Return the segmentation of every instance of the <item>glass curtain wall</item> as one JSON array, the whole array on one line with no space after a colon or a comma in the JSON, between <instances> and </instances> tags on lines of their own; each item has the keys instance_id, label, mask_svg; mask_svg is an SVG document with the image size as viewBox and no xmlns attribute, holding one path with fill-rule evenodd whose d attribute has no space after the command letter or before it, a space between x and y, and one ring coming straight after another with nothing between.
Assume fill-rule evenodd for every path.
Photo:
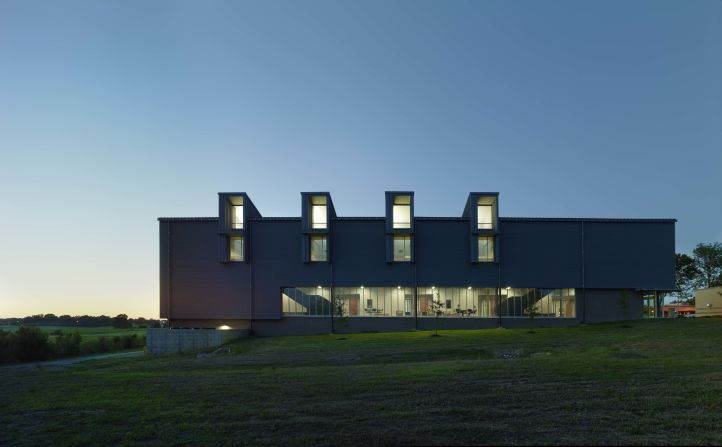
<instances>
[{"instance_id":1,"label":"glass curtain wall","mask_svg":"<svg viewBox=\"0 0 722 447\"><path fill-rule=\"evenodd\" d=\"M509 288L501 289L500 309L502 317L524 317L529 318L533 315L540 318L570 318L575 317L575 289L568 288L562 289Z\"/></svg>"},{"instance_id":2,"label":"glass curtain wall","mask_svg":"<svg viewBox=\"0 0 722 447\"><path fill-rule=\"evenodd\" d=\"M435 317L437 313L441 317L479 317L484 318L496 316L496 297L495 288L480 288L466 287L462 288L442 287L418 287L418 317Z\"/></svg>"},{"instance_id":3,"label":"glass curtain wall","mask_svg":"<svg viewBox=\"0 0 722 447\"><path fill-rule=\"evenodd\" d=\"M643 294L643 304L644 318L655 318L657 314L656 297L654 291L644 291Z\"/></svg>"},{"instance_id":4,"label":"glass curtain wall","mask_svg":"<svg viewBox=\"0 0 722 447\"><path fill-rule=\"evenodd\" d=\"M331 291L329 287L291 287L283 288L282 293L282 311L283 315L292 316L330 316L331 308Z\"/></svg>"},{"instance_id":5,"label":"glass curtain wall","mask_svg":"<svg viewBox=\"0 0 722 447\"><path fill-rule=\"evenodd\" d=\"M576 316L575 307L575 288L557 289L511 288L502 289L497 297L497 288L455 287L421 287L417 288L416 309L414 309L414 287L384 287L360 286L355 287L287 287L282 289L282 311L285 316L329 316L344 317L413 317L415 310L418 317L449 317L474 318L529 318L532 314L539 318L572 318ZM330 298L333 291L333 304Z\"/></svg>"},{"instance_id":6,"label":"glass curtain wall","mask_svg":"<svg viewBox=\"0 0 722 447\"><path fill-rule=\"evenodd\" d=\"M413 287L378 287L360 286L358 287L340 287L334 288L334 316L347 317L413 317Z\"/></svg>"}]
</instances>

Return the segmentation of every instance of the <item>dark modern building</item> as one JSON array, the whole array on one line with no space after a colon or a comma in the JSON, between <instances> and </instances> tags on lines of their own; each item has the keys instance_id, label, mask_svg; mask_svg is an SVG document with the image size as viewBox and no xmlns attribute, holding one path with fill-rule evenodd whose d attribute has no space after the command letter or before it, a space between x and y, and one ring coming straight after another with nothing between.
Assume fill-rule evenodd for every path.
<instances>
[{"instance_id":1,"label":"dark modern building","mask_svg":"<svg viewBox=\"0 0 722 447\"><path fill-rule=\"evenodd\" d=\"M219 193L218 217L160 218L160 314L173 327L248 328L261 335L430 329L434 327L462 329L525 326L529 325L560 326L661 316L661 294L675 288L675 219L528 218L499 216L499 193L470 193L459 217L416 217L414 210L414 192L393 190L385 194L385 217L337 217L331 196L326 192L301 192L301 217L263 217L246 193Z\"/></svg>"}]
</instances>

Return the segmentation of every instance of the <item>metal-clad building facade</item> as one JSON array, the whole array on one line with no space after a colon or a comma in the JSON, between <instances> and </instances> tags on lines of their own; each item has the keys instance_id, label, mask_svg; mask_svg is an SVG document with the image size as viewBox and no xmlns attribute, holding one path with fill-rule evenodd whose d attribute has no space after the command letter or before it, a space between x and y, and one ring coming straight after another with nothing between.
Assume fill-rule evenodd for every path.
<instances>
[{"instance_id":1,"label":"metal-clad building facade","mask_svg":"<svg viewBox=\"0 0 722 447\"><path fill-rule=\"evenodd\" d=\"M387 192L385 217L337 217L329 193L302 193L301 218L263 218L245 193L219 193L219 217L207 218L160 218L160 314L174 327L220 327L249 328L260 334L287 334L424 329L437 325L447 328L515 327L533 325L556 326L639 318L649 313L649 297L654 297L653 313L658 313L659 293L674 289L674 219L590 219L510 218L498 217L498 193L471 193L462 217L414 217L412 192ZM408 221L397 226L396 219Z\"/></svg>"}]
</instances>

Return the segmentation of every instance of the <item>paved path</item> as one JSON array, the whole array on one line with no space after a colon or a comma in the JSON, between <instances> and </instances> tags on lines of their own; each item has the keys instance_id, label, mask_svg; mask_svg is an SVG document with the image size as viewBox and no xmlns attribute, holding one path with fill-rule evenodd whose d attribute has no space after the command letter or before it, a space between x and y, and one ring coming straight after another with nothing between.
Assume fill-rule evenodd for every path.
<instances>
[{"instance_id":1,"label":"paved path","mask_svg":"<svg viewBox=\"0 0 722 447\"><path fill-rule=\"evenodd\" d=\"M132 351L128 352L109 353L86 356L72 357L55 360L32 362L9 365L6 367L15 367L17 368L30 367L63 366L70 365L92 360L97 360L113 358L121 358L142 356L145 351Z\"/></svg>"}]
</instances>

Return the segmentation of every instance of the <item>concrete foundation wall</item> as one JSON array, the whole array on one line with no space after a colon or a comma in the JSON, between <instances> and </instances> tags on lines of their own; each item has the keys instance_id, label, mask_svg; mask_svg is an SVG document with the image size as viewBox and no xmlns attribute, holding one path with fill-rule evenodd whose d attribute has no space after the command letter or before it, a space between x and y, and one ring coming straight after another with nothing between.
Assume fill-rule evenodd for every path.
<instances>
[{"instance_id":1,"label":"concrete foundation wall","mask_svg":"<svg viewBox=\"0 0 722 447\"><path fill-rule=\"evenodd\" d=\"M201 329L180 329L152 328L147 330L146 341L149 354L161 354L180 353L207 348L220 346L233 340L248 335L248 330L223 330Z\"/></svg>"}]
</instances>

